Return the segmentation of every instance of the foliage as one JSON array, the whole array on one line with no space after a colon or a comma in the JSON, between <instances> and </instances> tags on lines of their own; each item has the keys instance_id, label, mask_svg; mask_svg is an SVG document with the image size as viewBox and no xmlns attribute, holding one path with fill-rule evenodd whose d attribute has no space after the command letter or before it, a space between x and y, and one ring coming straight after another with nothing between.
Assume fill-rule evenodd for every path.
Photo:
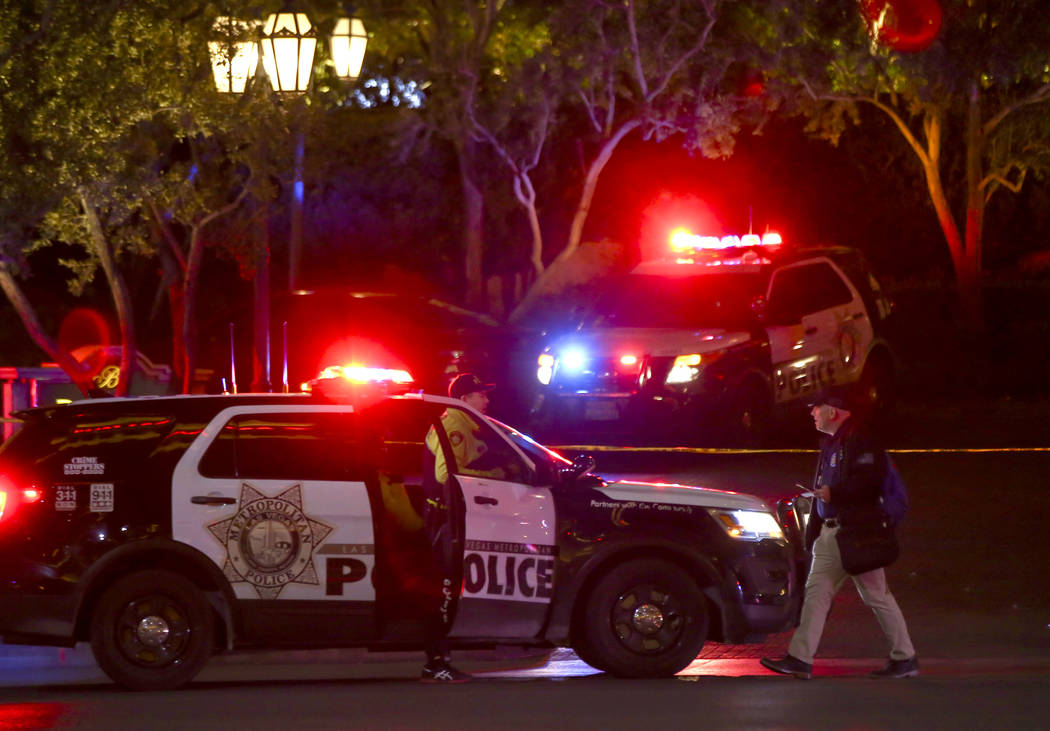
<instances>
[{"instance_id":1,"label":"foliage","mask_svg":"<svg viewBox=\"0 0 1050 731\"><path fill-rule=\"evenodd\" d=\"M901 52L876 42L868 32L857 4L846 0L821 3L787 0L767 6L765 13L756 13L756 22L764 31L766 67L789 109L809 116L810 130L835 144L852 125L867 124L866 108L889 119L920 164L923 183L953 259L967 317L977 326L985 206L998 190L1020 191L1028 177L1043 178L1050 162L1050 118L1045 109L1050 97L1050 79L1045 50L1050 44L1050 29L1042 19L1046 3L1033 0L1005 4L987 0L943 0L943 23L933 44L918 52Z\"/></svg>"}]
</instances>

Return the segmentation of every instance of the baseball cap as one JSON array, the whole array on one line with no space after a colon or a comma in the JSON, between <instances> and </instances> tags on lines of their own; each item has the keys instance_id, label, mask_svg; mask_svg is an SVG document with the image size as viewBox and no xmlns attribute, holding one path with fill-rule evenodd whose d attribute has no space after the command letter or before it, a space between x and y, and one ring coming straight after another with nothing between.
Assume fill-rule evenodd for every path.
<instances>
[{"instance_id":1,"label":"baseball cap","mask_svg":"<svg viewBox=\"0 0 1050 731\"><path fill-rule=\"evenodd\" d=\"M459 374L450 384L448 393L450 397L459 399L468 394L476 392L486 392L494 388L496 384L487 384L481 381L476 375L469 373Z\"/></svg>"},{"instance_id":2,"label":"baseball cap","mask_svg":"<svg viewBox=\"0 0 1050 731\"><path fill-rule=\"evenodd\" d=\"M839 409L846 410L850 409L849 403L845 396L840 392L829 388L823 388L813 393L807 401L807 405L812 408L819 405L827 405Z\"/></svg>"}]
</instances>

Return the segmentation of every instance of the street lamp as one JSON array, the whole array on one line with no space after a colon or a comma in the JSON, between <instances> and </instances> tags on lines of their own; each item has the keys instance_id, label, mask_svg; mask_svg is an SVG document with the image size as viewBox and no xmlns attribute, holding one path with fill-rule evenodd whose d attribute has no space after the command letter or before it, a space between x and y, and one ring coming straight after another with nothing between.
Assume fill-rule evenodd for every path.
<instances>
[{"instance_id":1,"label":"street lamp","mask_svg":"<svg viewBox=\"0 0 1050 731\"><path fill-rule=\"evenodd\" d=\"M243 93L248 80L255 76L258 64L258 45L253 36L248 40L243 39L254 35L256 23L225 16L217 18L213 28L222 37L208 42L216 87L222 93Z\"/></svg>"},{"instance_id":2,"label":"street lamp","mask_svg":"<svg viewBox=\"0 0 1050 731\"><path fill-rule=\"evenodd\" d=\"M317 42L317 35L305 13L283 11L275 14L270 14L265 23L262 40L263 64L275 92L302 94L307 90L312 76L314 54Z\"/></svg>"},{"instance_id":3,"label":"street lamp","mask_svg":"<svg viewBox=\"0 0 1050 731\"><path fill-rule=\"evenodd\" d=\"M244 93L248 80L256 75L260 51L264 69L274 91L280 94L301 95L308 90L311 81L318 36L306 13L283 10L267 17L257 43L259 22L219 17L214 27L223 37L209 44L217 89L224 93ZM269 304L269 245L260 243L256 246L255 309L256 318L255 351L256 372L263 388L270 388ZM331 54L337 77L353 81L360 75L368 37L363 22L357 18L337 18L329 40ZM304 150L303 131L298 129L295 148L295 165L290 213L288 287L292 291L296 290L302 245L302 228L304 187L302 177Z\"/></svg>"},{"instance_id":4,"label":"street lamp","mask_svg":"<svg viewBox=\"0 0 1050 731\"><path fill-rule=\"evenodd\" d=\"M318 34L305 13L283 11L268 16L264 24L261 42L252 37L259 27L258 21L242 20L224 16L217 18L214 27L223 37L209 42L216 88L223 93L244 93L247 83L257 72L259 53L261 47L264 69L275 92L304 93L308 88L311 79ZM328 42L337 77L346 80L355 80L360 74L368 40L364 24L360 19L343 17L336 20Z\"/></svg>"},{"instance_id":5,"label":"street lamp","mask_svg":"<svg viewBox=\"0 0 1050 731\"><path fill-rule=\"evenodd\" d=\"M362 65L367 44L367 35L362 21L357 18L339 18L330 37L330 47L336 75L341 79L354 80L359 76Z\"/></svg>"}]
</instances>

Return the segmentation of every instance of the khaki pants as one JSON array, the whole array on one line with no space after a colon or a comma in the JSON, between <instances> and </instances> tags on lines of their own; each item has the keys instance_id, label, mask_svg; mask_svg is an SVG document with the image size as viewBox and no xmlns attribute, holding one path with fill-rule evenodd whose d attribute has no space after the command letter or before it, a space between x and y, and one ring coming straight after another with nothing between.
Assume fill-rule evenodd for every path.
<instances>
[{"instance_id":1,"label":"khaki pants","mask_svg":"<svg viewBox=\"0 0 1050 731\"><path fill-rule=\"evenodd\" d=\"M811 664L819 643L833 598L849 575L843 567L835 538L838 528L824 526L813 546L812 564L805 588L805 595L800 624L793 636L788 649L789 654L802 661ZM861 598L873 611L890 645L890 659L901 660L913 658L915 654L902 613L888 588L884 570L880 568L852 577Z\"/></svg>"}]
</instances>

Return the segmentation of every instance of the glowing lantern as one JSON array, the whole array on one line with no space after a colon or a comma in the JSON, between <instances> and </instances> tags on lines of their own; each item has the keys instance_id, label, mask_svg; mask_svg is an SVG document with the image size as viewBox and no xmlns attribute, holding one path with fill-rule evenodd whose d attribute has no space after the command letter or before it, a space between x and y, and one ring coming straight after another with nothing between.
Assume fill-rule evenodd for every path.
<instances>
[{"instance_id":1,"label":"glowing lantern","mask_svg":"<svg viewBox=\"0 0 1050 731\"><path fill-rule=\"evenodd\" d=\"M316 33L305 13L284 11L269 15L265 24L262 43L264 68L275 91L289 93L302 93L306 91L311 80L314 56L317 40Z\"/></svg>"},{"instance_id":2,"label":"glowing lantern","mask_svg":"<svg viewBox=\"0 0 1050 731\"><path fill-rule=\"evenodd\" d=\"M351 80L356 79L360 74L367 44L367 35L362 21L357 18L339 18L336 23L330 39L330 48L336 74L339 78Z\"/></svg>"},{"instance_id":3,"label":"glowing lantern","mask_svg":"<svg viewBox=\"0 0 1050 731\"><path fill-rule=\"evenodd\" d=\"M230 40L243 38L255 30L256 24L250 21L244 21L229 17L223 16L216 19L213 29L222 37L208 42L215 82L218 90L224 93L243 93L248 80L255 76L258 63L258 44L253 40Z\"/></svg>"}]
</instances>

